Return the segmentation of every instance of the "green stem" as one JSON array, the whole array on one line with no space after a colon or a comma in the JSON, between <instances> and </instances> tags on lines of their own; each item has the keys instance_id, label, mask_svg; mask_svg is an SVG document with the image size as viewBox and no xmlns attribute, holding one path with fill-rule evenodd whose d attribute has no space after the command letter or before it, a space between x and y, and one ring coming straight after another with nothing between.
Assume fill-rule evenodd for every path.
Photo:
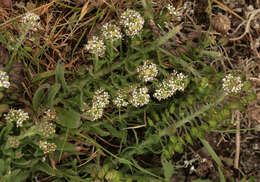
<instances>
[{"instance_id":1,"label":"green stem","mask_svg":"<svg viewBox=\"0 0 260 182\"><path fill-rule=\"evenodd\" d=\"M98 55L96 53L94 63L94 72L95 74L98 70Z\"/></svg>"},{"instance_id":2,"label":"green stem","mask_svg":"<svg viewBox=\"0 0 260 182\"><path fill-rule=\"evenodd\" d=\"M20 48L22 44L25 39L26 36L29 31L29 27L25 27L25 30L19 38L17 43L15 45L15 49L12 54L10 59L6 67L7 67L8 70L11 66L12 66L14 58L15 57L17 53L19 48Z\"/></svg>"},{"instance_id":3,"label":"green stem","mask_svg":"<svg viewBox=\"0 0 260 182\"><path fill-rule=\"evenodd\" d=\"M188 116L181 120L176 122L172 127L168 128L165 129L160 132L160 136L171 135L171 133L177 129L178 128L184 125L189 122L190 122L196 117L204 113L212 107L215 106L224 100L225 96L225 93L221 93L221 94L215 102L210 104L206 105L199 110Z\"/></svg>"},{"instance_id":4,"label":"green stem","mask_svg":"<svg viewBox=\"0 0 260 182\"><path fill-rule=\"evenodd\" d=\"M67 141L69 130L69 128L67 128L65 138L63 143L62 146L59 156L59 162L61 160L63 149L64 151L65 142Z\"/></svg>"},{"instance_id":5,"label":"green stem","mask_svg":"<svg viewBox=\"0 0 260 182\"><path fill-rule=\"evenodd\" d=\"M81 134L82 133L74 132L74 134L81 137L86 139L93 144L93 145L109 154L111 156L118 160L119 162L130 165L135 167L141 171L152 176L157 178L162 179L161 177L156 175L149 171L130 161L126 159L122 158L119 157L115 155L103 147L99 144L93 139L90 136Z\"/></svg>"}]
</instances>

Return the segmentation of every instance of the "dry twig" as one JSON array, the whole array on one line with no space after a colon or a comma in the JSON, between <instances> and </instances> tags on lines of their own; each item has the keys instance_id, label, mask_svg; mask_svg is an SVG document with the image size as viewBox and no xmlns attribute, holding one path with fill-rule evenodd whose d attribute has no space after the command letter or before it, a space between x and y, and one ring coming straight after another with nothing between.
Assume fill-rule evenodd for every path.
<instances>
[{"instance_id":1,"label":"dry twig","mask_svg":"<svg viewBox=\"0 0 260 182\"><path fill-rule=\"evenodd\" d=\"M236 150L234 162L234 168L239 169L239 164L240 148L240 115L239 111L234 111L232 115L232 120L233 120L235 116L236 120Z\"/></svg>"},{"instance_id":2,"label":"dry twig","mask_svg":"<svg viewBox=\"0 0 260 182\"><path fill-rule=\"evenodd\" d=\"M259 9L252 11L250 16L248 20L245 21L247 21L244 33L238 37L234 38L230 38L229 40L234 41L242 39L247 33L250 33L250 26L251 22L258 13L260 13L260 9ZM243 24L244 24L244 22L240 23Z\"/></svg>"}]
</instances>

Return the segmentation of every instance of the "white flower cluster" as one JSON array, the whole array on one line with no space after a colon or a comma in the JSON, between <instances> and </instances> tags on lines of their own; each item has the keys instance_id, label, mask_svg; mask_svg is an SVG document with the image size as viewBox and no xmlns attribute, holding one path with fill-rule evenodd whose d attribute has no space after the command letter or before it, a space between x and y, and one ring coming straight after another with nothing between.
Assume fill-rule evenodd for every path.
<instances>
[{"instance_id":1,"label":"white flower cluster","mask_svg":"<svg viewBox=\"0 0 260 182\"><path fill-rule=\"evenodd\" d=\"M147 104L148 104L148 103L150 99L150 94L149 96L147 87L142 87L144 88L135 88L132 93L132 96L129 102L135 107L141 107Z\"/></svg>"},{"instance_id":2,"label":"white flower cluster","mask_svg":"<svg viewBox=\"0 0 260 182\"><path fill-rule=\"evenodd\" d=\"M180 17L181 16L181 12L177 10L176 9L173 5L169 4L168 3L167 7L169 14L176 17Z\"/></svg>"},{"instance_id":3,"label":"white flower cluster","mask_svg":"<svg viewBox=\"0 0 260 182\"><path fill-rule=\"evenodd\" d=\"M46 154L51 153L55 151L57 146L53 143L50 143L46 141L40 141L40 149L42 149L45 155Z\"/></svg>"},{"instance_id":4,"label":"white flower cluster","mask_svg":"<svg viewBox=\"0 0 260 182\"><path fill-rule=\"evenodd\" d=\"M6 72L2 71L0 71L0 89L1 87L8 88L9 88L10 84L9 79L9 77Z\"/></svg>"},{"instance_id":5,"label":"white flower cluster","mask_svg":"<svg viewBox=\"0 0 260 182\"><path fill-rule=\"evenodd\" d=\"M167 99L167 98L172 96L177 91L183 91L185 87L185 79L188 77L181 73L177 73L175 70L171 75L170 78L165 79L158 85L158 89L156 90L153 96L159 100L159 101L163 99Z\"/></svg>"},{"instance_id":6,"label":"white flower cluster","mask_svg":"<svg viewBox=\"0 0 260 182\"><path fill-rule=\"evenodd\" d=\"M139 33L142 29L144 24L144 20L141 15L137 12L129 9L123 13L120 17L120 24L124 27L126 35L130 37L133 37ZM104 43L104 40L96 36L94 36L89 40L88 40L87 44L84 45L84 49L88 51L90 53L98 56L99 57L105 57L106 47ZM102 28L101 32L102 34L102 38L107 39L105 40L110 40L113 42L122 39L123 36L121 32L120 27L112 23L105 23Z\"/></svg>"},{"instance_id":7,"label":"white flower cluster","mask_svg":"<svg viewBox=\"0 0 260 182\"><path fill-rule=\"evenodd\" d=\"M104 38L105 39L111 40L112 41L116 41L122 39L122 34L120 29L117 25L110 23L105 23L103 26L102 31L102 35Z\"/></svg>"},{"instance_id":8,"label":"white flower cluster","mask_svg":"<svg viewBox=\"0 0 260 182\"><path fill-rule=\"evenodd\" d=\"M88 111L87 109L87 114L91 119L93 121L100 119L103 115L104 109L102 108L100 108L92 106Z\"/></svg>"},{"instance_id":9,"label":"white flower cluster","mask_svg":"<svg viewBox=\"0 0 260 182\"><path fill-rule=\"evenodd\" d=\"M193 7L193 3L189 1L186 1L183 6L183 8L186 12L187 10L189 14L193 14L194 12Z\"/></svg>"},{"instance_id":10,"label":"white flower cluster","mask_svg":"<svg viewBox=\"0 0 260 182\"><path fill-rule=\"evenodd\" d=\"M48 109L48 110L44 112L43 119L47 121L52 121L56 119L57 119L56 111L54 110Z\"/></svg>"},{"instance_id":11,"label":"white flower cluster","mask_svg":"<svg viewBox=\"0 0 260 182\"><path fill-rule=\"evenodd\" d=\"M37 14L29 12L28 11L22 19L22 23L27 27L28 27L28 29L35 31L40 27L40 18Z\"/></svg>"},{"instance_id":12,"label":"white flower cluster","mask_svg":"<svg viewBox=\"0 0 260 182\"><path fill-rule=\"evenodd\" d=\"M10 112L9 110L8 114L5 115L5 119L9 122L16 122L17 127L21 127L23 124L23 122L29 119L29 117L28 113L27 113L20 109L16 110L14 109L10 109Z\"/></svg>"},{"instance_id":13,"label":"white flower cluster","mask_svg":"<svg viewBox=\"0 0 260 182\"><path fill-rule=\"evenodd\" d=\"M52 136L54 135L56 131L55 129L55 125L52 123L48 121L46 121L42 122L39 126L39 129L43 136L47 138Z\"/></svg>"},{"instance_id":14,"label":"white flower cluster","mask_svg":"<svg viewBox=\"0 0 260 182\"><path fill-rule=\"evenodd\" d=\"M118 92L116 97L113 101L114 105L116 105L118 108L125 107L130 103L127 101L128 93L127 94L126 90L120 89Z\"/></svg>"},{"instance_id":15,"label":"white flower cluster","mask_svg":"<svg viewBox=\"0 0 260 182\"><path fill-rule=\"evenodd\" d=\"M109 96L108 92L107 92L103 90L105 89L101 88L99 89L98 89L95 93L93 97L93 107L101 108L105 108L107 104L108 105L109 104L109 100L110 96Z\"/></svg>"},{"instance_id":16,"label":"white flower cluster","mask_svg":"<svg viewBox=\"0 0 260 182\"><path fill-rule=\"evenodd\" d=\"M120 24L124 27L126 35L130 37L133 37L139 33L142 29L144 24L144 20L142 16L141 16L139 12L135 11L136 10L127 9L120 17Z\"/></svg>"},{"instance_id":17,"label":"white flower cluster","mask_svg":"<svg viewBox=\"0 0 260 182\"><path fill-rule=\"evenodd\" d=\"M56 111L51 109L46 110L43 114L42 119L38 126L39 130L43 136L47 138L53 136L56 132L55 127L56 127L54 123L51 122L56 119L57 119Z\"/></svg>"},{"instance_id":18,"label":"white flower cluster","mask_svg":"<svg viewBox=\"0 0 260 182\"><path fill-rule=\"evenodd\" d=\"M12 148L16 148L19 147L20 143L19 139L18 138L13 136L9 136L8 138L8 142L7 140L9 146Z\"/></svg>"},{"instance_id":19,"label":"white flower cluster","mask_svg":"<svg viewBox=\"0 0 260 182\"><path fill-rule=\"evenodd\" d=\"M98 90L97 90L94 95L92 101L92 107L90 108L87 107L87 104L83 103L85 104L84 108L87 108L82 110L84 112L86 112L87 116L93 121L94 121L101 118L103 115L104 108L109 104L109 100L110 96L109 96L108 92L104 91L104 89L102 88Z\"/></svg>"},{"instance_id":20,"label":"white flower cluster","mask_svg":"<svg viewBox=\"0 0 260 182\"><path fill-rule=\"evenodd\" d=\"M137 69L138 75L139 73L139 78L145 82L151 81L157 76L158 72L157 65L148 60L144 60L144 64L143 65L138 67Z\"/></svg>"},{"instance_id":21,"label":"white flower cluster","mask_svg":"<svg viewBox=\"0 0 260 182\"><path fill-rule=\"evenodd\" d=\"M90 40L89 39L87 43L84 48L84 49L88 51L89 53L97 55L99 57L104 57L106 49L106 46L104 45L104 41L98 37L97 36L93 36Z\"/></svg>"},{"instance_id":22,"label":"white flower cluster","mask_svg":"<svg viewBox=\"0 0 260 182\"><path fill-rule=\"evenodd\" d=\"M229 75L225 76L222 80L223 84L222 85L223 88L227 95L228 94L232 94L232 93L236 94L240 92L243 86L243 84L240 77L236 77L231 75L230 73Z\"/></svg>"}]
</instances>

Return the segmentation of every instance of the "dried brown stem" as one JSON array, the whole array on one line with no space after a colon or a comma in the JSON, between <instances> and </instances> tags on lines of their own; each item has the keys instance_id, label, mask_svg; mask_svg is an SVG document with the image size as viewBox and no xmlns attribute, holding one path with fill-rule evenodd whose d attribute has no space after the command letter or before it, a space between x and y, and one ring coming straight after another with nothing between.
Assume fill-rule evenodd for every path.
<instances>
[{"instance_id":1,"label":"dried brown stem","mask_svg":"<svg viewBox=\"0 0 260 182\"><path fill-rule=\"evenodd\" d=\"M234 113L236 120L237 118L236 125L236 150L234 164L234 168L239 169L239 164L240 148L240 115L239 111L235 111Z\"/></svg>"}]
</instances>

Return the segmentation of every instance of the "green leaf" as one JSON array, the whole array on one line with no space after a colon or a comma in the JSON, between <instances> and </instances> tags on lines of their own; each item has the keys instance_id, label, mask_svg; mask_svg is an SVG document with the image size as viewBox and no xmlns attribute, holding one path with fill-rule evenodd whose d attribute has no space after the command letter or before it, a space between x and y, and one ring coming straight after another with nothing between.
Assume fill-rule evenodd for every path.
<instances>
[{"instance_id":1,"label":"green leaf","mask_svg":"<svg viewBox=\"0 0 260 182\"><path fill-rule=\"evenodd\" d=\"M78 128L81 124L80 118L80 114L72 109L58 108L60 107L56 108L55 108L57 113L58 119L58 121L57 122L63 126L69 128Z\"/></svg>"},{"instance_id":2,"label":"green leaf","mask_svg":"<svg viewBox=\"0 0 260 182\"><path fill-rule=\"evenodd\" d=\"M220 165L218 168L219 178L220 176L220 182L226 182L225 177L222 171Z\"/></svg>"},{"instance_id":3,"label":"green leaf","mask_svg":"<svg viewBox=\"0 0 260 182\"><path fill-rule=\"evenodd\" d=\"M177 26L173 29L168 32L167 34L162 37L156 42L158 47L162 45L163 44L164 44L170 39L176 35L178 33L179 33L182 28L182 25L179 25Z\"/></svg>"},{"instance_id":4,"label":"green leaf","mask_svg":"<svg viewBox=\"0 0 260 182\"><path fill-rule=\"evenodd\" d=\"M168 161L162 156L161 160L163 167L164 174L166 182L167 180L168 182L174 173L174 167L172 163L170 162L172 161Z\"/></svg>"},{"instance_id":5,"label":"green leaf","mask_svg":"<svg viewBox=\"0 0 260 182\"><path fill-rule=\"evenodd\" d=\"M20 171L17 175L11 177L11 181L14 182L23 182L27 180L30 175L30 171L28 170L24 170Z\"/></svg>"},{"instance_id":6,"label":"green leaf","mask_svg":"<svg viewBox=\"0 0 260 182\"><path fill-rule=\"evenodd\" d=\"M0 159L0 176L2 176L4 174L5 170L5 163L3 159Z\"/></svg>"},{"instance_id":7,"label":"green leaf","mask_svg":"<svg viewBox=\"0 0 260 182\"><path fill-rule=\"evenodd\" d=\"M55 171L46 163L38 163L35 167L34 165L34 170L37 171L41 171L51 176L56 176L57 175L56 171Z\"/></svg>"},{"instance_id":8,"label":"green leaf","mask_svg":"<svg viewBox=\"0 0 260 182\"><path fill-rule=\"evenodd\" d=\"M123 164L129 165L129 167L132 163L128 160L123 158L118 158L118 161Z\"/></svg>"},{"instance_id":9,"label":"green leaf","mask_svg":"<svg viewBox=\"0 0 260 182\"><path fill-rule=\"evenodd\" d=\"M55 97L59 91L61 87L61 85L57 83L56 83L48 89L48 93L46 101L46 103L49 107L53 107L53 102Z\"/></svg>"},{"instance_id":10,"label":"green leaf","mask_svg":"<svg viewBox=\"0 0 260 182\"><path fill-rule=\"evenodd\" d=\"M32 103L34 111L37 111L39 106L44 98L44 90L50 87L50 85L48 84L44 84L40 86L35 93L33 97L33 99Z\"/></svg>"},{"instance_id":11,"label":"green leaf","mask_svg":"<svg viewBox=\"0 0 260 182\"><path fill-rule=\"evenodd\" d=\"M21 182L17 177L17 176L21 171L21 169L17 169L15 170L14 170L10 173L12 174L7 174L10 175L10 179L9 180L8 182Z\"/></svg>"},{"instance_id":12,"label":"green leaf","mask_svg":"<svg viewBox=\"0 0 260 182\"><path fill-rule=\"evenodd\" d=\"M206 140L200 138L200 140L204 146L207 150L208 152L215 161L216 162L218 166L218 170L220 178L220 181L222 182L226 182L225 178L221 169L222 166L223 168L223 164L215 152L210 145Z\"/></svg>"},{"instance_id":13,"label":"green leaf","mask_svg":"<svg viewBox=\"0 0 260 182\"><path fill-rule=\"evenodd\" d=\"M32 162L32 160L19 159L21 160L16 160L12 161L12 164L15 164L17 168L17 166L18 166L22 168L29 167L30 167L30 166Z\"/></svg>"},{"instance_id":14,"label":"green leaf","mask_svg":"<svg viewBox=\"0 0 260 182\"><path fill-rule=\"evenodd\" d=\"M108 136L111 134L109 132L105 131L102 129L98 127L90 127L90 133L96 134L105 137L103 136Z\"/></svg>"},{"instance_id":15,"label":"green leaf","mask_svg":"<svg viewBox=\"0 0 260 182\"><path fill-rule=\"evenodd\" d=\"M207 150L208 152L216 162L218 165L218 166L222 167L223 165L223 164L215 152L207 141L203 139L200 139L200 140L204 146Z\"/></svg>"},{"instance_id":16,"label":"green leaf","mask_svg":"<svg viewBox=\"0 0 260 182\"><path fill-rule=\"evenodd\" d=\"M60 139L56 139L55 142L55 143L57 147L56 151L57 150L62 150L66 152L71 153L75 152L79 153L79 151L78 151L76 146L73 144L68 142L62 143L65 142Z\"/></svg>"},{"instance_id":17,"label":"green leaf","mask_svg":"<svg viewBox=\"0 0 260 182\"><path fill-rule=\"evenodd\" d=\"M145 16L150 19L153 19L154 16L153 15L152 5L150 0L142 0L142 3L145 10L144 13L145 11Z\"/></svg>"},{"instance_id":18,"label":"green leaf","mask_svg":"<svg viewBox=\"0 0 260 182\"><path fill-rule=\"evenodd\" d=\"M187 133L186 132L185 139L189 144L193 145L192 137Z\"/></svg>"},{"instance_id":19,"label":"green leaf","mask_svg":"<svg viewBox=\"0 0 260 182\"><path fill-rule=\"evenodd\" d=\"M56 67L56 83L60 83L61 84L63 89L66 91L68 91L68 88L65 80L64 73L64 65L59 62L58 63Z\"/></svg>"},{"instance_id":20,"label":"green leaf","mask_svg":"<svg viewBox=\"0 0 260 182\"><path fill-rule=\"evenodd\" d=\"M53 71L49 71L37 74L33 79L32 81L33 83L42 79L50 77L54 75L55 75L55 71L51 70Z\"/></svg>"},{"instance_id":21,"label":"green leaf","mask_svg":"<svg viewBox=\"0 0 260 182\"><path fill-rule=\"evenodd\" d=\"M105 122L104 125L105 128L109 131L112 136L119 138L123 138L124 131L115 129L109 122Z\"/></svg>"}]
</instances>

